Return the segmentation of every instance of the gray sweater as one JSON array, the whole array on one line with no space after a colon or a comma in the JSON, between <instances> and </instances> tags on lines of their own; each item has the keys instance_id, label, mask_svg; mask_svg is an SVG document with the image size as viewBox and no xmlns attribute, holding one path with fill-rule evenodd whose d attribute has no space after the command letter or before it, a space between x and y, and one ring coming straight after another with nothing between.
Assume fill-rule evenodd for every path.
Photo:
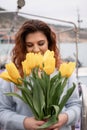
<instances>
[{"instance_id":1,"label":"gray sweater","mask_svg":"<svg viewBox=\"0 0 87 130\"><path fill-rule=\"evenodd\" d=\"M14 88L14 84L6 81L2 79L0 79L0 125L1 129L0 130L25 130L23 124L24 119L28 116L29 117L33 116L32 112L28 106L18 98L16 97L7 96L3 93L10 92L14 92L15 86ZM72 95L66 104L62 111L62 113L67 113L68 115L68 120L67 124L66 124L60 129L63 130L71 130L71 125L73 125L80 117L81 107L81 103L79 99L78 90L77 86L76 88ZM76 79L74 73L69 79L69 81L65 89L64 90L63 94L65 94L67 90L67 88L72 87L72 82L75 82L76 84ZM21 94L19 89L18 91L16 92Z\"/></svg>"}]
</instances>

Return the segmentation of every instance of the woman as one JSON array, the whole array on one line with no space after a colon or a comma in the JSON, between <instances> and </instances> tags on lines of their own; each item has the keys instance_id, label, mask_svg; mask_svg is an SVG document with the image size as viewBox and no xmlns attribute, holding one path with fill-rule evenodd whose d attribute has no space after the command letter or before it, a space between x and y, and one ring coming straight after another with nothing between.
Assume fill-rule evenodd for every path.
<instances>
[{"instance_id":1,"label":"woman","mask_svg":"<svg viewBox=\"0 0 87 130\"><path fill-rule=\"evenodd\" d=\"M24 61L26 54L26 53L31 52L44 54L48 49L54 51L55 55L56 62L56 66L54 66L58 69L61 63L61 60L59 51L56 45L56 36L55 34L46 23L43 22L38 20L28 20L30 21L26 21L19 30L16 35L15 41L15 45L12 51L12 60L15 64L19 71L21 75L22 76L23 76L23 72L21 62ZM35 120L31 111L26 104L25 104L17 98L15 97L6 97L3 93L7 92L11 92L15 91L18 93L20 93L20 91L16 89L16 88L13 84L0 79L0 103L0 124L2 129L5 130L35 130L45 122L43 121L39 121ZM48 128L47 130L71 130L71 125L72 125L79 119L80 115L80 104L78 92L77 87L68 101L63 109L63 110L59 116L59 121L55 124ZM67 88L71 86L73 81L74 82L76 81L75 76L72 75L69 80L68 85L67 83ZM64 90L64 94L65 92L67 90Z\"/></svg>"}]
</instances>

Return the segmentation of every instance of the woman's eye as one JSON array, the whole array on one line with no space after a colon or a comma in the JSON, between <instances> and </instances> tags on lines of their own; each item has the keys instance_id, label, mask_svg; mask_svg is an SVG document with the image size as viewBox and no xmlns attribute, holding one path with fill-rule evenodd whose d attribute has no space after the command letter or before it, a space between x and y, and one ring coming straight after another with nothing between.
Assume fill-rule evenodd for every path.
<instances>
[{"instance_id":1,"label":"woman's eye","mask_svg":"<svg viewBox=\"0 0 87 130\"><path fill-rule=\"evenodd\" d=\"M25 46L27 47L32 47L33 45L32 44L28 44L28 45Z\"/></svg>"},{"instance_id":2,"label":"woman's eye","mask_svg":"<svg viewBox=\"0 0 87 130\"><path fill-rule=\"evenodd\" d=\"M39 42L38 46L39 45L40 46L44 45L44 42Z\"/></svg>"}]
</instances>

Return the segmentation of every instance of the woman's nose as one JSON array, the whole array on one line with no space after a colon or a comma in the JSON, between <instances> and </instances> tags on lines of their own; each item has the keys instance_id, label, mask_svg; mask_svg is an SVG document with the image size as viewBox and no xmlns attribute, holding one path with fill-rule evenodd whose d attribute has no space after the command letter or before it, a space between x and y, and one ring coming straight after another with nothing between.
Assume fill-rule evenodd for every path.
<instances>
[{"instance_id":1,"label":"woman's nose","mask_svg":"<svg viewBox=\"0 0 87 130\"><path fill-rule=\"evenodd\" d=\"M40 52L40 50L38 46L34 46L33 48L33 52L36 53Z\"/></svg>"}]
</instances>

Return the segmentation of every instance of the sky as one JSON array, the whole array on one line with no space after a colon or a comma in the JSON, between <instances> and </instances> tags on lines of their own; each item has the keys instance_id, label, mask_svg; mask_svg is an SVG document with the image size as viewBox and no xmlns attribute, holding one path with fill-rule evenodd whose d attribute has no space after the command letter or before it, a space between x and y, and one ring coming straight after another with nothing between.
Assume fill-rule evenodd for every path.
<instances>
[{"instance_id":1,"label":"sky","mask_svg":"<svg viewBox=\"0 0 87 130\"><path fill-rule=\"evenodd\" d=\"M87 0L25 0L25 6L20 9L19 12L23 12L29 14L40 16L48 17L49 18L58 19L66 21L69 21L74 22L78 27L78 16L80 21L79 24L79 26L83 28L87 28ZM17 11L17 0L0 0L0 7L1 7L7 10L8 11ZM51 22L56 23L56 24L61 22L56 21L56 22L52 20L48 20L44 19L46 21L50 23ZM30 17L31 19L30 15L26 15L26 17ZM32 18L34 18L33 16Z\"/></svg>"}]
</instances>

